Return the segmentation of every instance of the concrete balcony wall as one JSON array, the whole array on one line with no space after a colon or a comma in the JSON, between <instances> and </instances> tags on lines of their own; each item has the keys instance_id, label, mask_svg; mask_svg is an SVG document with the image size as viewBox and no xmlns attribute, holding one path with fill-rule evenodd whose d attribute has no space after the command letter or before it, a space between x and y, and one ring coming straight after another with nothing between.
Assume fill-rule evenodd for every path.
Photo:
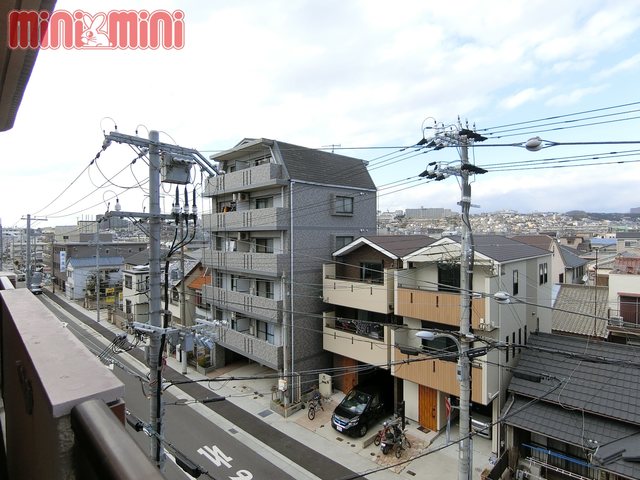
<instances>
[{"instance_id":1,"label":"concrete balcony wall","mask_svg":"<svg viewBox=\"0 0 640 480\"><path fill-rule=\"evenodd\" d=\"M1 306L2 390L4 402L6 426L6 443L9 478L42 479L63 479L76 478L74 460L75 437L71 424L70 415L72 408L90 399L97 399L108 405L124 422L124 385L78 340L73 336L49 310L26 289L0 291Z\"/></svg>"},{"instance_id":2,"label":"concrete balcony wall","mask_svg":"<svg viewBox=\"0 0 640 480\"><path fill-rule=\"evenodd\" d=\"M390 347L389 340L390 336L389 327L385 327L384 332L384 338L377 340L369 337L353 334L340 329L335 328L334 324L335 312L325 312L323 315L324 319L323 334L323 346L324 350L357 360L366 364L381 366L390 364Z\"/></svg>"},{"instance_id":3,"label":"concrete balcony wall","mask_svg":"<svg viewBox=\"0 0 640 480\"><path fill-rule=\"evenodd\" d=\"M326 303L386 314L393 312L394 296L394 287L393 274L386 269L384 273L384 280L382 284L378 284L367 282L343 279L336 279L336 268L335 264L325 264L323 267L323 296Z\"/></svg>"},{"instance_id":4,"label":"concrete balcony wall","mask_svg":"<svg viewBox=\"0 0 640 480\"><path fill-rule=\"evenodd\" d=\"M240 211L232 211L224 213L203 214L203 222L205 230L214 231L219 231L223 230L234 231L260 231L285 230L289 228L289 208L277 207L273 208L251 209Z\"/></svg>"},{"instance_id":5,"label":"concrete balcony wall","mask_svg":"<svg viewBox=\"0 0 640 480\"><path fill-rule=\"evenodd\" d=\"M396 290L395 314L401 316L424 320L459 327L460 323L460 306L461 298L459 294L453 293L405 288L398 287ZM485 298L472 298L472 328L476 329L479 328L481 318L485 318Z\"/></svg>"},{"instance_id":6,"label":"concrete balcony wall","mask_svg":"<svg viewBox=\"0 0 640 480\"><path fill-rule=\"evenodd\" d=\"M203 296L206 301L220 308L241 313L247 316L254 317L268 321L275 322L280 322L282 318L283 301L270 299L210 286L203 286Z\"/></svg>"},{"instance_id":7,"label":"concrete balcony wall","mask_svg":"<svg viewBox=\"0 0 640 480\"><path fill-rule=\"evenodd\" d=\"M271 163L216 176L210 178L207 183L204 194L206 196L213 196L228 193L247 191L272 185L283 184L282 166Z\"/></svg>"},{"instance_id":8,"label":"concrete balcony wall","mask_svg":"<svg viewBox=\"0 0 640 480\"><path fill-rule=\"evenodd\" d=\"M289 259L288 255L282 254L241 252L225 252L213 250L205 250L203 260L203 262L206 267L218 269L226 269L239 272L254 272L257 274L276 276L281 276L282 272L287 268Z\"/></svg>"},{"instance_id":9,"label":"concrete balcony wall","mask_svg":"<svg viewBox=\"0 0 640 480\"><path fill-rule=\"evenodd\" d=\"M218 337L216 342L222 346L232 350L276 370L282 369L283 365L282 346L274 345L250 335L236 331L230 328L221 326L217 328Z\"/></svg>"}]
</instances>

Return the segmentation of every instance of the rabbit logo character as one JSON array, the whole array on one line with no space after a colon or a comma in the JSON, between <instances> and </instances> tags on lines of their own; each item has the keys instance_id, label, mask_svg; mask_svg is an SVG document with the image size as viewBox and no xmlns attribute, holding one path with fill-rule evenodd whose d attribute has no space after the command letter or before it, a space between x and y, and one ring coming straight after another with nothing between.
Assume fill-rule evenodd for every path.
<instances>
[{"instance_id":1,"label":"rabbit logo character","mask_svg":"<svg viewBox=\"0 0 640 480\"><path fill-rule=\"evenodd\" d=\"M102 13L99 13L94 16L85 13L83 19L84 29L81 38L84 47L111 47L111 43L107 34L103 31L101 29L106 20L106 15Z\"/></svg>"}]
</instances>

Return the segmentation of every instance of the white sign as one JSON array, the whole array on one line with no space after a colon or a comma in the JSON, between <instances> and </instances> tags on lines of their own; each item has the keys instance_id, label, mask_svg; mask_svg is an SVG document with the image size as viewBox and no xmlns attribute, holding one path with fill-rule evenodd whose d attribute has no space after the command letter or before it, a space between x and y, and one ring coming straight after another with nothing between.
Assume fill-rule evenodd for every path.
<instances>
[{"instance_id":1,"label":"white sign","mask_svg":"<svg viewBox=\"0 0 640 480\"><path fill-rule=\"evenodd\" d=\"M59 252L60 260L60 270L61 272L65 272L66 270L66 250L65 252L64 250Z\"/></svg>"}]
</instances>

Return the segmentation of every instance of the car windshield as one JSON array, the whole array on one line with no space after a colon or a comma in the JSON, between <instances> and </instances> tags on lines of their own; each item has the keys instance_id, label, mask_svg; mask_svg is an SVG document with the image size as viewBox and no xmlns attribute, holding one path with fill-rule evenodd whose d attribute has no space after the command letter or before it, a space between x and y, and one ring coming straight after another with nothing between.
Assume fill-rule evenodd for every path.
<instances>
[{"instance_id":1,"label":"car windshield","mask_svg":"<svg viewBox=\"0 0 640 480\"><path fill-rule=\"evenodd\" d=\"M371 397L371 395L356 390L352 390L343 400L341 404L345 408L354 413L361 414L364 410Z\"/></svg>"}]
</instances>

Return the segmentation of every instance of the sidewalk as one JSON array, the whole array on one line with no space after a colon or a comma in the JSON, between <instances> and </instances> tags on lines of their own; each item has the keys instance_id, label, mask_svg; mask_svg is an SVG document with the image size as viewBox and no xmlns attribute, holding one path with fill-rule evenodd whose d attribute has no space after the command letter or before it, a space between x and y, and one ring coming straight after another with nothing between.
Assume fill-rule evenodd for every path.
<instances>
[{"instance_id":1,"label":"sidewalk","mask_svg":"<svg viewBox=\"0 0 640 480\"><path fill-rule=\"evenodd\" d=\"M355 472L363 473L378 469L382 470L365 477L377 480L420 479L457 479L458 445L452 445L434 453L426 453L444 445L446 441L444 433L423 431L416 422L408 421L406 431L411 447L403 452L399 460L392 453L385 455L373 443L373 438L382 425L382 421L370 428L366 436L362 438L353 438L337 432L331 426L331 413L344 396L342 392L334 392L330 398L323 400L324 410L317 410L314 420L308 420L306 407L285 418L270 409L272 393L278 381L274 378L259 378L274 371L259 364L242 361L231 364L203 376L190 366L184 376L192 380L212 379L212 382L200 382L201 386L218 395L225 397L227 401L302 444ZM474 436L474 468L473 478L479 479L483 470L490 465L491 441ZM95 311L88 311L56 293L56 297L88 317L95 317ZM167 358L167 366L176 372L181 372L181 364L172 356ZM216 381L217 377L259 377L251 380ZM100 325L116 334L124 331L104 320ZM452 437L457 436L457 427L452 425Z\"/></svg>"}]
</instances>

